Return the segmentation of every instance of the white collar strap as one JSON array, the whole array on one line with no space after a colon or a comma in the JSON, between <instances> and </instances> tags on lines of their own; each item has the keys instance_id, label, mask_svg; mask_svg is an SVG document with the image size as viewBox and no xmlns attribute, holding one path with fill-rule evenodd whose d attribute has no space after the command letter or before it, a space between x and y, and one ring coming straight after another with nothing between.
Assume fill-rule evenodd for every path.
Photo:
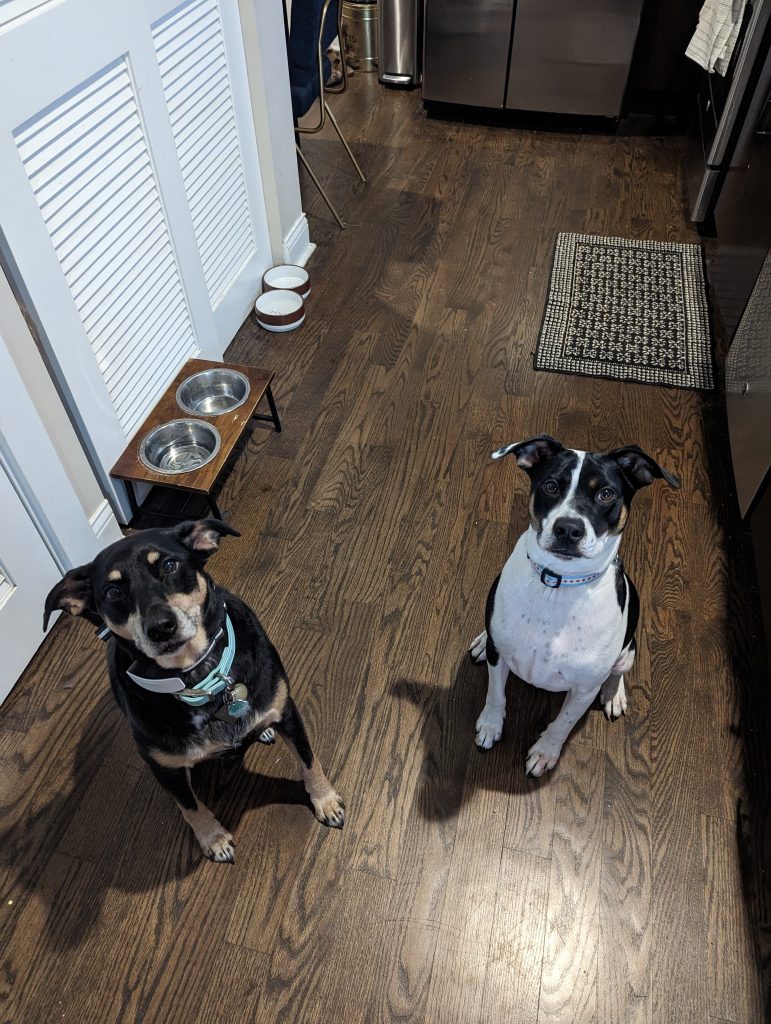
<instances>
[{"instance_id":1,"label":"white collar strap","mask_svg":"<svg viewBox=\"0 0 771 1024\"><path fill-rule=\"evenodd\" d=\"M561 586L581 586L597 580L607 571L608 566L599 571L577 576L571 576L557 573L538 563L528 553L527 556L534 570L539 576L541 582L546 586L552 589L557 589Z\"/></svg>"},{"instance_id":2,"label":"white collar strap","mask_svg":"<svg viewBox=\"0 0 771 1024\"><path fill-rule=\"evenodd\" d=\"M226 611L225 622L225 629L227 633L227 642L219 663L204 679L190 689L179 676L156 678L143 677L134 672L135 662L127 672L128 676L139 686L152 692L173 694L188 704L197 705L205 703L232 683L229 675L236 653L235 633L230 619ZM190 672L206 658L222 635L223 631L221 628L205 653L189 668L181 670L184 674Z\"/></svg>"}]
</instances>

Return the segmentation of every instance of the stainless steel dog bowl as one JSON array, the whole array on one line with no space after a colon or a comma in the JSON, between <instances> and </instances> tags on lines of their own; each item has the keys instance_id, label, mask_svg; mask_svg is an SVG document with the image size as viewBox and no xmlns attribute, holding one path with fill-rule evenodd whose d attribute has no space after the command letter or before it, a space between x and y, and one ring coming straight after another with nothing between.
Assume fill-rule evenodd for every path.
<instances>
[{"instance_id":1,"label":"stainless steel dog bowl","mask_svg":"<svg viewBox=\"0 0 771 1024\"><path fill-rule=\"evenodd\" d=\"M237 408L245 402L250 392L250 383L246 376L235 370L224 367L217 367L197 373L183 380L176 391L176 401L183 410L194 415L213 416L224 414Z\"/></svg>"},{"instance_id":2,"label":"stainless steel dog bowl","mask_svg":"<svg viewBox=\"0 0 771 1024\"><path fill-rule=\"evenodd\" d=\"M146 435L140 444L139 457L143 464L150 469L162 474L178 474L192 471L205 465L215 457L220 447L220 434L213 425L199 420L178 419L159 426Z\"/></svg>"}]
</instances>

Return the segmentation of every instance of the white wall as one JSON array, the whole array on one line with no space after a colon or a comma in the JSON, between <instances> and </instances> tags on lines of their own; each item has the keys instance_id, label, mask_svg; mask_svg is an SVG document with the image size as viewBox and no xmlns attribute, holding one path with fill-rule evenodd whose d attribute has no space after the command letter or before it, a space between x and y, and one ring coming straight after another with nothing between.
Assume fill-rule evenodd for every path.
<instances>
[{"instance_id":1,"label":"white wall","mask_svg":"<svg viewBox=\"0 0 771 1024\"><path fill-rule=\"evenodd\" d=\"M242 25L252 105L274 261L304 264L315 247L310 241L307 219L302 209L294 134L286 50L282 0L239 0L239 11Z\"/></svg>"}]
</instances>

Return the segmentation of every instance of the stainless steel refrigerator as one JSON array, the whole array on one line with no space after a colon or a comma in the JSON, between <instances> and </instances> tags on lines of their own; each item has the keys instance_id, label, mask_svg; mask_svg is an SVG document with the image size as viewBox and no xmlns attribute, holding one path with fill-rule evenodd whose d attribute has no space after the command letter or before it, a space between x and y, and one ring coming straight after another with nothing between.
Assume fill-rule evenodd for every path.
<instances>
[{"instance_id":1,"label":"stainless steel refrigerator","mask_svg":"<svg viewBox=\"0 0 771 1024\"><path fill-rule=\"evenodd\" d=\"M461 104L479 107L612 117L619 117L638 29L643 0L426 0L423 99L429 103Z\"/></svg>"},{"instance_id":2,"label":"stainless steel refrigerator","mask_svg":"<svg viewBox=\"0 0 771 1024\"><path fill-rule=\"evenodd\" d=\"M723 183L733 168L735 151L742 148L736 144L737 133L745 120L748 106L751 101L760 69L768 54L771 25L771 0L754 0L746 7L742 30L726 76L700 71L688 155L687 180L691 220L698 224L708 224L715 210Z\"/></svg>"}]
</instances>

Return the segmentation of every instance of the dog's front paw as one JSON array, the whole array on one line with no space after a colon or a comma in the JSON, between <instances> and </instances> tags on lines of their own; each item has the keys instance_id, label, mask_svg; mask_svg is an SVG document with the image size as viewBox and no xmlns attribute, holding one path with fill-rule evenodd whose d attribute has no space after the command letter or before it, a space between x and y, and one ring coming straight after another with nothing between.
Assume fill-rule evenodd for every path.
<instances>
[{"instance_id":1,"label":"dog's front paw","mask_svg":"<svg viewBox=\"0 0 771 1024\"><path fill-rule=\"evenodd\" d=\"M342 829L345 822L345 805L342 799L334 789L330 789L323 797L310 797L316 818L323 824L329 827Z\"/></svg>"},{"instance_id":2,"label":"dog's front paw","mask_svg":"<svg viewBox=\"0 0 771 1024\"><path fill-rule=\"evenodd\" d=\"M601 686L600 701L607 719L612 721L627 713L627 699L623 677L613 677Z\"/></svg>"},{"instance_id":3,"label":"dog's front paw","mask_svg":"<svg viewBox=\"0 0 771 1024\"><path fill-rule=\"evenodd\" d=\"M529 750L526 762L526 774L536 777L541 777L545 772L554 768L560 756L562 745L557 743L544 732Z\"/></svg>"},{"instance_id":4,"label":"dog's front paw","mask_svg":"<svg viewBox=\"0 0 771 1024\"><path fill-rule=\"evenodd\" d=\"M220 826L221 830L207 835L196 834L198 841L205 856L212 861L222 863L235 863L235 843L232 835Z\"/></svg>"},{"instance_id":5,"label":"dog's front paw","mask_svg":"<svg viewBox=\"0 0 771 1024\"><path fill-rule=\"evenodd\" d=\"M482 750L488 750L501 738L505 712L505 707L494 707L487 702L476 723L476 734L475 741L478 748Z\"/></svg>"},{"instance_id":6,"label":"dog's front paw","mask_svg":"<svg viewBox=\"0 0 771 1024\"><path fill-rule=\"evenodd\" d=\"M486 661L487 632L485 630L473 640L469 648L469 653L473 661L480 664Z\"/></svg>"}]
</instances>

